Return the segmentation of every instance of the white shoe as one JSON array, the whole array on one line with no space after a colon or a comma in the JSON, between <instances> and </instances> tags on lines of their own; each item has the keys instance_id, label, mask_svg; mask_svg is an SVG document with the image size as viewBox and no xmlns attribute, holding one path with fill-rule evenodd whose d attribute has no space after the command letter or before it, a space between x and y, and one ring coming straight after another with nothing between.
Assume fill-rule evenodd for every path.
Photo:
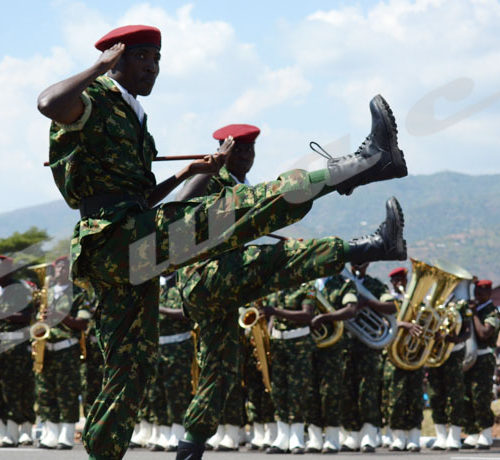
<instances>
[{"instance_id":1,"label":"white shoe","mask_svg":"<svg viewBox=\"0 0 500 460\"><path fill-rule=\"evenodd\" d=\"M19 439L18 441L20 445L26 446L33 445L32 428L32 424L29 422L25 422L20 426L19 433Z\"/></svg>"},{"instance_id":2,"label":"white shoe","mask_svg":"<svg viewBox=\"0 0 500 460\"><path fill-rule=\"evenodd\" d=\"M322 428L311 423L308 427L308 440L306 444L306 453L314 453L321 452L323 444L323 439Z\"/></svg>"},{"instance_id":3,"label":"white shoe","mask_svg":"<svg viewBox=\"0 0 500 460\"><path fill-rule=\"evenodd\" d=\"M404 430L390 430L392 431L393 441L390 446L390 450L393 451L404 451L406 447L406 434Z\"/></svg>"},{"instance_id":4,"label":"white shoe","mask_svg":"<svg viewBox=\"0 0 500 460\"><path fill-rule=\"evenodd\" d=\"M385 432L386 433L381 436L381 443L382 447L384 447L389 448L393 441L392 430L388 427L386 427Z\"/></svg>"},{"instance_id":5,"label":"white shoe","mask_svg":"<svg viewBox=\"0 0 500 460\"><path fill-rule=\"evenodd\" d=\"M5 427L5 433L3 437L0 441L1 447L15 447L18 445L19 435L19 428L17 424L12 420L7 420Z\"/></svg>"},{"instance_id":6,"label":"white shoe","mask_svg":"<svg viewBox=\"0 0 500 460\"><path fill-rule=\"evenodd\" d=\"M350 431L344 441L342 445L341 450L348 451L358 451L360 448L360 432L358 431Z\"/></svg>"},{"instance_id":7,"label":"white shoe","mask_svg":"<svg viewBox=\"0 0 500 460\"><path fill-rule=\"evenodd\" d=\"M224 427L224 436L220 442L217 448L218 450L227 451L238 450L239 446L239 427L235 425L225 424Z\"/></svg>"},{"instance_id":8,"label":"white shoe","mask_svg":"<svg viewBox=\"0 0 500 460\"><path fill-rule=\"evenodd\" d=\"M466 437L463 443L462 448L468 449L476 447L479 436L479 433L475 433L477 434L471 434Z\"/></svg>"},{"instance_id":9,"label":"white shoe","mask_svg":"<svg viewBox=\"0 0 500 460\"><path fill-rule=\"evenodd\" d=\"M169 445L169 441L171 433L171 429L169 426L161 425L158 428L158 435L156 440L156 444L164 449L167 449Z\"/></svg>"},{"instance_id":10,"label":"white shoe","mask_svg":"<svg viewBox=\"0 0 500 460\"><path fill-rule=\"evenodd\" d=\"M60 423L60 432L58 438L58 444L65 446L63 447L68 447L72 448L74 446L75 424L73 423Z\"/></svg>"},{"instance_id":11,"label":"white shoe","mask_svg":"<svg viewBox=\"0 0 500 460\"><path fill-rule=\"evenodd\" d=\"M263 445L265 447L271 446L275 440L277 436L277 423L275 422L269 422L264 425L265 432L264 436Z\"/></svg>"},{"instance_id":12,"label":"white shoe","mask_svg":"<svg viewBox=\"0 0 500 460\"><path fill-rule=\"evenodd\" d=\"M171 427L169 440L168 441L168 447L173 450L177 448L179 441L184 439L185 430L183 426L179 424L173 423Z\"/></svg>"},{"instance_id":13,"label":"white shoe","mask_svg":"<svg viewBox=\"0 0 500 460\"><path fill-rule=\"evenodd\" d=\"M407 450L411 451L412 452L416 452L420 451L420 438L421 430L418 428L412 428L408 433L408 441L406 446Z\"/></svg>"},{"instance_id":14,"label":"white shoe","mask_svg":"<svg viewBox=\"0 0 500 460\"><path fill-rule=\"evenodd\" d=\"M277 421L277 434L276 438L272 444L271 448L275 447L285 452L289 450L290 436L290 425L287 423L281 421Z\"/></svg>"},{"instance_id":15,"label":"white shoe","mask_svg":"<svg viewBox=\"0 0 500 460\"><path fill-rule=\"evenodd\" d=\"M158 445L159 430L159 426L155 424L152 425L151 435L147 442L147 446L150 448L153 446Z\"/></svg>"},{"instance_id":16,"label":"white shoe","mask_svg":"<svg viewBox=\"0 0 500 460\"><path fill-rule=\"evenodd\" d=\"M294 423L290 425L290 433L289 448L291 451L300 449L303 451L305 447L304 438L304 423Z\"/></svg>"},{"instance_id":17,"label":"white shoe","mask_svg":"<svg viewBox=\"0 0 500 460\"><path fill-rule=\"evenodd\" d=\"M56 448L58 443L59 433L60 428L58 423L56 423L49 421L44 421L44 433L40 441L40 446L47 448L52 449Z\"/></svg>"},{"instance_id":18,"label":"white shoe","mask_svg":"<svg viewBox=\"0 0 500 460\"><path fill-rule=\"evenodd\" d=\"M436 434L436 439L433 444L432 446L432 450L446 450L447 446L447 434L446 425L442 424L435 424L434 426Z\"/></svg>"},{"instance_id":19,"label":"white shoe","mask_svg":"<svg viewBox=\"0 0 500 460\"><path fill-rule=\"evenodd\" d=\"M253 436L251 440L250 441L252 448L260 448L263 446L265 437L265 428L264 424L263 424L255 422L253 424Z\"/></svg>"},{"instance_id":20,"label":"white shoe","mask_svg":"<svg viewBox=\"0 0 500 460\"><path fill-rule=\"evenodd\" d=\"M325 435L322 450L323 453L334 453L339 451L340 447L339 437L340 435L340 427L330 427L325 427Z\"/></svg>"},{"instance_id":21,"label":"white shoe","mask_svg":"<svg viewBox=\"0 0 500 460\"><path fill-rule=\"evenodd\" d=\"M492 444L492 436L491 427L484 429L479 433L479 436L477 440L476 447L478 449L489 449L489 448Z\"/></svg>"},{"instance_id":22,"label":"white shoe","mask_svg":"<svg viewBox=\"0 0 500 460\"><path fill-rule=\"evenodd\" d=\"M457 450L461 448L461 432L462 428L460 426L452 425L451 424L446 442L446 445L447 449L452 450Z\"/></svg>"},{"instance_id":23,"label":"white shoe","mask_svg":"<svg viewBox=\"0 0 500 460\"><path fill-rule=\"evenodd\" d=\"M146 448L147 443L151 436L152 430L152 424L145 420L141 420L139 424L140 428L137 434L132 436L131 441L133 443Z\"/></svg>"},{"instance_id":24,"label":"white shoe","mask_svg":"<svg viewBox=\"0 0 500 460\"><path fill-rule=\"evenodd\" d=\"M207 440L206 444L210 447L214 449L217 448L224 437L225 434L224 425L218 425L217 431L216 432L212 437Z\"/></svg>"},{"instance_id":25,"label":"white shoe","mask_svg":"<svg viewBox=\"0 0 500 460\"><path fill-rule=\"evenodd\" d=\"M373 425L369 423L364 423L362 429L360 433L360 445L361 449L367 452L372 452L375 450L376 444L377 428Z\"/></svg>"}]
</instances>

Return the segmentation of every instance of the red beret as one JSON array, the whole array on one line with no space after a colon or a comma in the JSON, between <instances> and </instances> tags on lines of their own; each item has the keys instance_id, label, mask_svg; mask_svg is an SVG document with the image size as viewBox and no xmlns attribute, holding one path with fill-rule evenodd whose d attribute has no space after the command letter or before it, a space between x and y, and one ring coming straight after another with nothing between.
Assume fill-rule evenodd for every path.
<instances>
[{"instance_id":1,"label":"red beret","mask_svg":"<svg viewBox=\"0 0 500 460\"><path fill-rule=\"evenodd\" d=\"M4 261L12 263L14 262L14 259L13 259L9 257L4 255L0 255L0 261Z\"/></svg>"},{"instance_id":2,"label":"red beret","mask_svg":"<svg viewBox=\"0 0 500 460\"><path fill-rule=\"evenodd\" d=\"M404 267L399 267L394 269L389 273L389 277L391 278L397 276L402 276L407 274L408 270Z\"/></svg>"},{"instance_id":3,"label":"red beret","mask_svg":"<svg viewBox=\"0 0 500 460\"><path fill-rule=\"evenodd\" d=\"M481 280L477 281L475 285L478 287L483 288L492 288L492 282L493 281L484 279L485 280Z\"/></svg>"},{"instance_id":4,"label":"red beret","mask_svg":"<svg viewBox=\"0 0 500 460\"><path fill-rule=\"evenodd\" d=\"M257 137L260 133L260 129L255 126L246 124L231 124L217 130L213 133L213 137L218 140L223 140L230 136L236 141L244 143L253 143Z\"/></svg>"},{"instance_id":5,"label":"red beret","mask_svg":"<svg viewBox=\"0 0 500 460\"><path fill-rule=\"evenodd\" d=\"M69 260L68 256L61 256L57 258L56 258L54 262L54 266L55 265L60 262L64 262L69 264Z\"/></svg>"},{"instance_id":6,"label":"red beret","mask_svg":"<svg viewBox=\"0 0 500 460\"><path fill-rule=\"evenodd\" d=\"M151 26L137 25L130 25L117 28L111 31L98 40L95 44L96 48L101 51L105 51L115 44L121 42L127 46L144 45L155 46L159 48L161 47L161 33L159 29Z\"/></svg>"}]
</instances>

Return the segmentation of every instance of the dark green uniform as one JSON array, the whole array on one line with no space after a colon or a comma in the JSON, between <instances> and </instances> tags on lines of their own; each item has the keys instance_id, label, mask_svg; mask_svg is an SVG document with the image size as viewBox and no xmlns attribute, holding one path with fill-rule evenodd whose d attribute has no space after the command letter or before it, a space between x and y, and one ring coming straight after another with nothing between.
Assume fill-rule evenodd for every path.
<instances>
[{"instance_id":1,"label":"dark green uniform","mask_svg":"<svg viewBox=\"0 0 500 460\"><path fill-rule=\"evenodd\" d=\"M42 421L50 421L54 423L76 423L79 419L79 396L81 392L80 369L80 346L79 342L81 333L70 328L61 322L50 328L50 333L45 346L45 352L42 373L36 374L37 406L37 413ZM61 320L67 315L77 318L90 319L90 307L88 294L83 290L68 284L64 290L57 292L58 286L50 288L48 294L49 316L56 314Z\"/></svg>"},{"instance_id":2,"label":"dark green uniform","mask_svg":"<svg viewBox=\"0 0 500 460\"><path fill-rule=\"evenodd\" d=\"M28 317L33 315L32 293L28 286L22 281L13 280L1 288L0 299L0 420L11 420L19 424L26 422L34 423L35 419L34 407L34 379L32 370L33 364L29 343L29 326L23 326L15 323L11 323L8 319L9 313L24 312Z\"/></svg>"},{"instance_id":3,"label":"dark green uniform","mask_svg":"<svg viewBox=\"0 0 500 460\"><path fill-rule=\"evenodd\" d=\"M465 352L465 345L463 342L457 351L453 351L441 367L428 367L428 386L429 400L432 411L432 418L435 424L449 424L457 426L464 426L464 407L465 387L464 380L463 363ZM462 318L462 328L465 327L467 305L467 301L457 301L456 307Z\"/></svg>"},{"instance_id":4,"label":"dark green uniform","mask_svg":"<svg viewBox=\"0 0 500 460\"><path fill-rule=\"evenodd\" d=\"M500 325L499 315L497 309L491 300L475 309L482 324L490 324L494 329L494 333L485 341L480 341L476 334L478 350L478 356L476 362L468 371L464 373L465 385L465 420L464 431L469 434L477 433L486 428L492 427L494 422L494 415L491 408L493 379L496 363L495 357L493 352L496 342Z\"/></svg>"},{"instance_id":5,"label":"dark green uniform","mask_svg":"<svg viewBox=\"0 0 500 460\"><path fill-rule=\"evenodd\" d=\"M381 391L383 372L383 363L382 350L372 349L347 331L346 356L343 371L343 396L341 401L342 425L350 431L360 431L364 423L369 423L376 427L380 427L382 423L380 404ZM361 284L378 299L389 292L387 286L377 279L366 274Z\"/></svg>"},{"instance_id":6,"label":"dark green uniform","mask_svg":"<svg viewBox=\"0 0 500 460\"><path fill-rule=\"evenodd\" d=\"M314 384L314 399L310 409L310 414L308 422L320 427L338 427L341 423L340 404L344 388L343 371L346 352L347 339L344 333L338 342L331 346L323 348L316 347L313 354ZM340 275L336 275L327 278L321 292L335 310L342 308L348 303L357 301L357 291L353 282ZM316 308L315 314L323 313Z\"/></svg>"},{"instance_id":7,"label":"dark green uniform","mask_svg":"<svg viewBox=\"0 0 500 460\"><path fill-rule=\"evenodd\" d=\"M154 374L158 355L158 307L159 293L158 276L199 260L215 256L301 219L311 208L312 200L335 188L323 187L328 171L312 173L294 171L282 175L278 180L253 187L242 185L224 189L218 194L182 202L171 202L149 209L145 203L156 183L150 164L157 153L145 119L141 126L135 113L109 78L101 76L82 93L86 108L80 120L69 126L52 123L50 137L50 164L57 186L71 208L82 207L84 216L76 226L71 244L72 274L75 280L87 280L92 284L100 303L98 318L96 322L98 339L104 354L105 366L103 388L89 414L83 438L84 443L92 458L121 458L126 450L145 388ZM338 264L344 253L341 240L328 251ZM312 278L325 275L317 272Z\"/></svg>"}]
</instances>

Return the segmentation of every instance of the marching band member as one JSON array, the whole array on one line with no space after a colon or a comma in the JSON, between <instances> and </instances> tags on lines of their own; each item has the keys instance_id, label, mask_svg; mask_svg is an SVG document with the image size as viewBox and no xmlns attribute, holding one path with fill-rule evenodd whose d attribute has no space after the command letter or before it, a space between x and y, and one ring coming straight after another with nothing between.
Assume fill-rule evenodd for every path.
<instances>
[{"instance_id":1,"label":"marching band member","mask_svg":"<svg viewBox=\"0 0 500 460\"><path fill-rule=\"evenodd\" d=\"M55 260L54 278L55 284L48 291L48 310L46 318L42 316L41 320L55 325L50 328L49 336L46 341L42 373L36 374L36 391L37 413L44 424L45 431L40 441L39 447L49 449L71 449L74 444L75 423L79 420L80 369L80 347L79 340L82 332L86 329L90 314L89 298L86 292L72 285L69 279L69 259L65 255Z\"/></svg>"},{"instance_id":2,"label":"marching band member","mask_svg":"<svg viewBox=\"0 0 500 460\"><path fill-rule=\"evenodd\" d=\"M491 299L492 287L492 280L481 280L476 282L474 289L474 300L469 304L472 311L472 326L477 342L477 359L474 365L464 374L465 382L465 420L464 431L469 435L464 441L462 448L489 449L492 444L492 428L494 421L494 415L491 409L493 377L496 363L494 354L500 323L499 314Z\"/></svg>"},{"instance_id":3,"label":"marching band member","mask_svg":"<svg viewBox=\"0 0 500 460\"><path fill-rule=\"evenodd\" d=\"M32 292L26 282L14 278L14 260L4 255L0 255L0 398L0 447L15 447L19 444L32 444L31 431L32 425L35 421L34 404L34 379L30 349L28 345L29 333L29 325L34 313L32 298Z\"/></svg>"},{"instance_id":4,"label":"marching band member","mask_svg":"<svg viewBox=\"0 0 500 460\"><path fill-rule=\"evenodd\" d=\"M339 451L340 415L340 402L344 385L342 372L344 367L346 340L345 333L339 341L328 347L316 347L313 352L314 390L313 403L309 411L308 422L308 431L309 437L306 452L311 453L317 452L330 453L335 453ZM311 322L312 329L316 330L323 325L336 321L340 321L354 317L358 308L357 290L352 281L345 278L340 274L316 281L315 288L323 294L329 303L337 311L317 314Z\"/></svg>"}]
</instances>

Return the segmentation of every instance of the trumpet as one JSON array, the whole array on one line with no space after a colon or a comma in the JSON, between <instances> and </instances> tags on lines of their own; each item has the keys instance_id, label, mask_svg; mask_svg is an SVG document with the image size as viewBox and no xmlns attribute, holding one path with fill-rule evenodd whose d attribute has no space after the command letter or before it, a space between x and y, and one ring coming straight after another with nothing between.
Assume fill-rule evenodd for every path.
<instances>
[{"instance_id":1,"label":"trumpet","mask_svg":"<svg viewBox=\"0 0 500 460\"><path fill-rule=\"evenodd\" d=\"M254 353L257 360L257 368L262 373L263 383L267 392L271 392L270 367L270 340L268 331L266 318L260 315L260 311L255 306L251 306L244 309L239 316L238 323L243 329L251 329L252 338L252 342L254 346Z\"/></svg>"},{"instance_id":2,"label":"trumpet","mask_svg":"<svg viewBox=\"0 0 500 460\"><path fill-rule=\"evenodd\" d=\"M50 326L46 323L42 321L38 321L30 327L30 336L33 340L32 345L32 356L34 361L33 368L35 373L40 374L43 369L43 365L46 339L49 337L50 331ZM41 288L33 293L33 298L39 305L39 312L42 317L48 312L48 299L49 277L46 275L47 267L51 264L45 263L27 267L37 274Z\"/></svg>"}]
</instances>

